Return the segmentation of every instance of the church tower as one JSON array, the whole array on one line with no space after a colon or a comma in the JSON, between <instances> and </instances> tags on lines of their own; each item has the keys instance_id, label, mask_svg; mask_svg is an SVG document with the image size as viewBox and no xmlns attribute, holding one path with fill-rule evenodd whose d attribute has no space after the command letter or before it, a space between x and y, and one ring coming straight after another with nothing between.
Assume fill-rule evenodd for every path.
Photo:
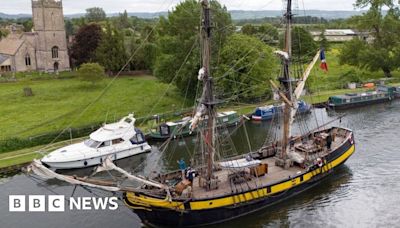
<instances>
[{"instance_id":1,"label":"church tower","mask_svg":"<svg viewBox=\"0 0 400 228\"><path fill-rule=\"evenodd\" d=\"M63 11L62 0L32 0L32 13L35 33L37 34L36 43L36 48L37 70L50 72L70 70L70 66L68 53Z\"/></svg>"}]
</instances>

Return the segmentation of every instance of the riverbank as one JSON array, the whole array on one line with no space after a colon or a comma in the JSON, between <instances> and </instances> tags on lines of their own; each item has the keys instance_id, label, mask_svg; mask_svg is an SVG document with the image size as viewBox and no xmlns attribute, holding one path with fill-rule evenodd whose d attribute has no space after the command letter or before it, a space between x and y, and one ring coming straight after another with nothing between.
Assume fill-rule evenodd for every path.
<instances>
[{"instance_id":1,"label":"riverbank","mask_svg":"<svg viewBox=\"0 0 400 228\"><path fill-rule=\"evenodd\" d=\"M14 172L18 170L35 159L40 159L46 154L56 149L63 147L67 145L81 141L84 138L78 138L70 140L55 143L51 145L42 145L30 148L26 148L24 149L11 152L3 153L0 154L0 175L6 174L10 172Z\"/></svg>"},{"instance_id":2,"label":"riverbank","mask_svg":"<svg viewBox=\"0 0 400 228\"><path fill-rule=\"evenodd\" d=\"M77 139L69 140L56 143L50 146L45 148L45 145L37 146L20 150L0 154L0 170L7 170L11 167L16 167L10 169L12 170L19 169L21 164L26 164L30 162L34 159L38 159L42 157L42 155L50 152L51 151L77 141L82 140L82 137ZM360 88L353 90L349 89L345 89L326 91L309 95L303 97L301 98L311 104L315 104L323 102L327 100L330 96L342 94L350 92L355 92L364 91L365 89ZM253 112L255 108L263 105L272 104L273 100L257 104L237 104L232 105L222 108L222 110L233 110L237 111L241 115L247 115ZM144 125L139 126L144 132L148 132L152 126L148 124ZM40 153L36 152L40 149Z\"/></svg>"}]
</instances>

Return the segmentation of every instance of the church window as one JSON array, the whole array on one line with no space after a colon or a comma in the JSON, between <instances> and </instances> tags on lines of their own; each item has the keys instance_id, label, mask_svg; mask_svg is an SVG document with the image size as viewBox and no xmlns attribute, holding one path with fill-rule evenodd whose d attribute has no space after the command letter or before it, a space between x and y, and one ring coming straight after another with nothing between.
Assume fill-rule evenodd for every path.
<instances>
[{"instance_id":1,"label":"church window","mask_svg":"<svg viewBox=\"0 0 400 228\"><path fill-rule=\"evenodd\" d=\"M28 53L25 57L25 62L26 66L31 66L31 59Z\"/></svg>"},{"instance_id":2,"label":"church window","mask_svg":"<svg viewBox=\"0 0 400 228\"><path fill-rule=\"evenodd\" d=\"M4 65L6 66L1 66L0 71L1 72L7 72L11 71L11 66L9 65Z\"/></svg>"},{"instance_id":3,"label":"church window","mask_svg":"<svg viewBox=\"0 0 400 228\"><path fill-rule=\"evenodd\" d=\"M52 58L58 58L58 47L56 46L55 45L52 49Z\"/></svg>"}]
</instances>

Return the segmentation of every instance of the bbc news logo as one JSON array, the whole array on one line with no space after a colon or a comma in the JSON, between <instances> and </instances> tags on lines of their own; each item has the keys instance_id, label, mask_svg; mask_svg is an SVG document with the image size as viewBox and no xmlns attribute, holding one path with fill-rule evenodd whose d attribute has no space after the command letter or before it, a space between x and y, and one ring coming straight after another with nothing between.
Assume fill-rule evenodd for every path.
<instances>
[{"instance_id":1,"label":"bbc news logo","mask_svg":"<svg viewBox=\"0 0 400 228\"><path fill-rule=\"evenodd\" d=\"M27 196L23 195L9 195L9 212L47 212L64 212L67 208L71 211L78 210L118 210L118 197L102 197L104 198L96 197L70 197L67 202L65 196L61 195L50 195L46 197L45 195L31 195Z\"/></svg>"}]
</instances>

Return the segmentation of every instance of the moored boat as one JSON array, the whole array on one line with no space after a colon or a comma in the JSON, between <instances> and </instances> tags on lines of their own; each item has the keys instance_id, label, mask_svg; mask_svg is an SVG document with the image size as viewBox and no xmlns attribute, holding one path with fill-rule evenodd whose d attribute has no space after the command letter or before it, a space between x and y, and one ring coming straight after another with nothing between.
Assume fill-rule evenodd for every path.
<instances>
[{"instance_id":1,"label":"moored boat","mask_svg":"<svg viewBox=\"0 0 400 228\"><path fill-rule=\"evenodd\" d=\"M168 122L160 124L156 129L152 129L149 135L150 138L154 140L166 140L170 138L174 138L183 137L189 136L197 134L197 130L191 132L190 126L191 120L192 122L192 117L186 117L181 120L172 122ZM221 128L222 127L226 127L235 126L240 122L240 118L236 111L227 111L218 113L217 118L217 127ZM206 121L203 123L206 125Z\"/></svg>"},{"instance_id":2,"label":"moored boat","mask_svg":"<svg viewBox=\"0 0 400 228\"><path fill-rule=\"evenodd\" d=\"M396 98L397 94L395 88L393 87L380 86L377 90L373 91L369 91L360 93L348 93L343 95L331 96L328 100L328 107L332 109L344 109L363 106L372 104L388 102Z\"/></svg>"},{"instance_id":3,"label":"moored boat","mask_svg":"<svg viewBox=\"0 0 400 228\"><path fill-rule=\"evenodd\" d=\"M250 117L254 120L259 121L264 121L271 120L275 117L282 115L282 105L267 105L269 106L257 107L252 116ZM311 112L311 105L308 104L304 101L300 100L299 102L298 100L298 110L297 114L299 115L303 114L307 114Z\"/></svg>"},{"instance_id":4,"label":"moored boat","mask_svg":"<svg viewBox=\"0 0 400 228\"><path fill-rule=\"evenodd\" d=\"M143 133L137 128L135 128L135 119L132 114L131 114L118 122L104 125L100 128L91 134L87 140L74 144L55 150L41 159L41 162L52 168L59 169L71 169L88 167L101 164L107 157L111 157L112 160L116 160L150 151L152 149L145 140Z\"/></svg>"},{"instance_id":5,"label":"moored boat","mask_svg":"<svg viewBox=\"0 0 400 228\"><path fill-rule=\"evenodd\" d=\"M276 164L276 158L277 146L272 144L250 154L251 158L243 157L219 163L212 173L218 183L218 188L206 190L206 181L202 176L195 177L192 184L181 180L181 175L180 171L162 176L157 181L167 180L171 183L175 181L176 185L171 187L172 198L168 198L167 193L146 185L140 192L125 192L123 201L141 218L144 223L152 226L173 227L183 227L202 226L219 223L246 215L263 209L278 202L300 193L316 185L325 177L331 174L355 152L354 136L351 130L340 128L332 128L327 130L319 131L297 138L291 150L298 155L299 160L292 167L285 169ZM323 145L327 137L331 132L335 137L330 149ZM319 138L322 144L316 146L311 138ZM189 196L186 190L191 188ZM182 186L187 187L182 192Z\"/></svg>"}]
</instances>

